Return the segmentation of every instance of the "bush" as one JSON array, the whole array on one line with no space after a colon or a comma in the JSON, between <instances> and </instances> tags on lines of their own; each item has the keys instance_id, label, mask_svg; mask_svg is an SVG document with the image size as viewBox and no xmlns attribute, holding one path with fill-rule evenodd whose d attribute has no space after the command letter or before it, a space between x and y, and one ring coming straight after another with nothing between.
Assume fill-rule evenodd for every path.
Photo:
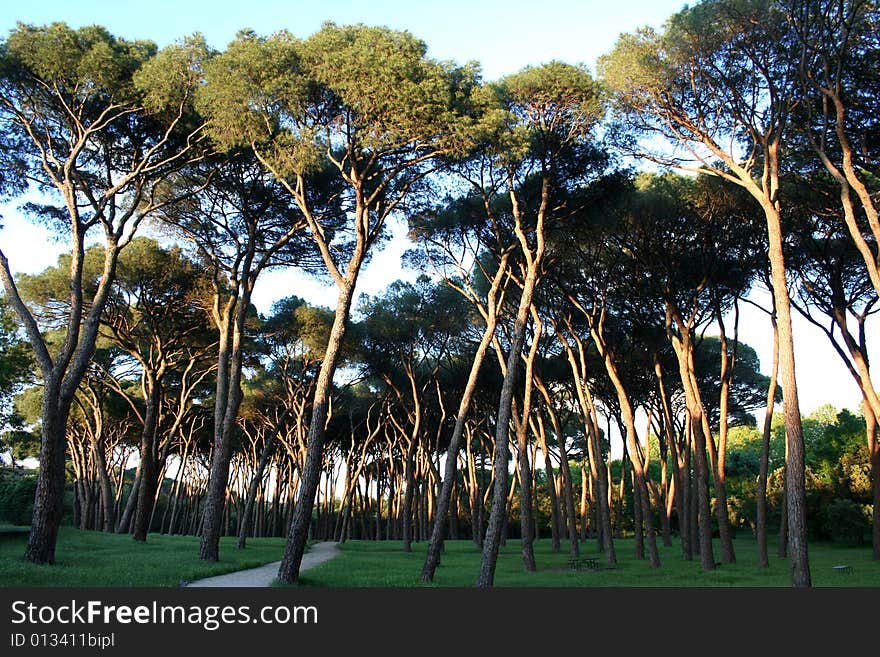
<instances>
[{"instance_id":1,"label":"bush","mask_svg":"<svg viewBox=\"0 0 880 657\"><path fill-rule=\"evenodd\" d=\"M863 544L865 532L869 530L869 523L862 505L848 499L836 499L823 510L823 527L831 539L835 541L848 541Z\"/></svg>"},{"instance_id":2,"label":"bush","mask_svg":"<svg viewBox=\"0 0 880 657\"><path fill-rule=\"evenodd\" d=\"M0 521L16 525L26 525L30 524L33 508L36 489L37 477L35 471L10 468L0 468Z\"/></svg>"}]
</instances>

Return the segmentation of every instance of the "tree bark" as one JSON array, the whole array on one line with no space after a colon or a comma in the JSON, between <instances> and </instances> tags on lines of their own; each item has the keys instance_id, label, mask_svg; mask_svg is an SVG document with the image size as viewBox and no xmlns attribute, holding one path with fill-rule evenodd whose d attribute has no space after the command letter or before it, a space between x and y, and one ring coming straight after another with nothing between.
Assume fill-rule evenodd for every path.
<instances>
[{"instance_id":1,"label":"tree bark","mask_svg":"<svg viewBox=\"0 0 880 657\"><path fill-rule=\"evenodd\" d=\"M237 549L245 549L248 535L248 529L258 491L264 475L265 470L274 454L279 433L290 415L289 408L277 421L265 443L260 455L259 462L249 485L241 521Z\"/></svg>"},{"instance_id":2,"label":"tree bark","mask_svg":"<svg viewBox=\"0 0 880 657\"><path fill-rule=\"evenodd\" d=\"M871 464L872 478L872 499L873 503L872 528L872 556L874 560L880 560L880 446L877 434L877 416L866 406L865 412L868 447Z\"/></svg>"},{"instance_id":3,"label":"tree bark","mask_svg":"<svg viewBox=\"0 0 880 657\"><path fill-rule=\"evenodd\" d=\"M767 542L767 507L766 500L772 419L775 402L779 364L779 339L775 313L771 313L771 322L773 329L773 360L768 388L767 399L762 435L762 446L756 495L756 536L758 555L758 563L760 567L769 567L769 560Z\"/></svg>"},{"instance_id":4,"label":"tree bark","mask_svg":"<svg viewBox=\"0 0 880 657\"><path fill-rule=\"evenodd\" d=\"M219 292L215 292L215 322L220 332L214 422L214 444L213 457L206 491L199 551L200 560L216 562L219 558L219 543L229 477L230 460L232 455L232 440L243 395L241 384L243 362L242 345L246 329L246 321L254 284L260 269L250 270L253 254L252 249L245 258L242 266L243 280L237 283L235 291L221 311L219 307Z\"/></svg>"},{"instance_id":5,"label":"tree bark","mask_svg":"<svg viewBox=\"0 0 880 657\"><path fill-rule=\"evenodd\" d=\"M71 402L58 398L58 386L50 380L44 382L44 392L41 409L41 429L40 466L37 476L37 484L30 532L25 553L25 559L38 564L53 564L55 560L55 550L62 513L65 482L66 426Z\"/></svg>"},{"instance_id":6,"label":"tree bark","mask_svg":"<svg viewBox=\"0 0 880 657\"><path fill-rule=\"evenodd\" d=\"M679 523L679 531L684 559L689 560L693 558L690 548L690 540L688 515L686 509L686 500L684 478L682 474L678 446L669 399L666 389L659 356L655 351L653 358L655 376L657 380L661 403L665 441L667 446L667 460L672 462L672 499Z\"/></svg>"},{"instance_id":7,"label":"tree bark","mask_svg":"<svg viewBox=\"0 0 880 657\"><path fill-rule=\"evenodd\" d=\"M732 538L732 532L727 501L726 473L725 471L730 387L736 360L739 309L735 301L734 343L732 351L728 354L728 342L725 325L721 316L720 304L715 304L720 333L721 362L719 407L720 411L719 424L718 450L714 449L714 441L709 431L710 443L710 456L713 462L716 496L716 515L719 525L719 534L722 556L722 563L734 563L736 559Z\"/></svg>"},{"instance_id":8,"label":"tree bark","mask_svg":"<svg viewBox=\"0 0 880 657\"><path fill-rule=\"evenodd\" d=\"M575 356L574 350L566 337L554 326L557 338L565 349L577 396L587 439L588 456L591 479L597 482L598 490L597 501L597 539L600 551L604 551L607 564L616 565L616 554L613 541L610 502L610 479L601 448L599 438L598 419L587 379L585 349L582 341L570 324L566 324L569 334L578 347L578 357Z\"/></svg>"},{"instance_id":9,"label":"tree bark","mask_svg":"<svg viewBox=\"0 0 880 657\"><path fill-rule=\"evenodd\" d=\"M606 371L614 387L622 415L625 429L625 438L632 468L634 496L634 502L637 506L636 512L636 545L637 557L644 558L643 554L639 555L641 543L641 533L643 524L648 544L649 560L653 569L660 566L659 552L657 547L646 477L645 467L640 453L633 409L630 400L611 353L604 339L604 308L596 322L591 321L590 329L594 341L605 364Z\"/></svg>"},{"instance_id":10,"label":"tree bark","mask_svg":"<svg viewBox=\"0 0 880 657\"><path fill-rule=\"evenodd\" d=\"M545 176L542 181L540 206L537 212L535 229L536 247L532 250L524 230L523 217L513 185L512 174L508 186L515 222L515 230L524 259L524 275L521 294L517 310L496 419L494 472L495 477L492 506L482 552L480 571L477 584L481 588L492 587L494 580L494 575L498 552L506 524L508 435L512 409L513 389L516 378L534 293L538 283L539 271L545 250L544 233L544 224L549 204L549 181ZM520 485L528 486L527 480Z\"/></svg>"},{"instance_id":11,"label":"tree bark","mask_svg":"<svg viewBox=\"0 0 880 657\"><path fill-rule=\"evenodd\" d=\"M477 585L481 588L491 587L494 582L494 575L503 527L506 523L506 516L508 485L508 438L514 383L520 360L528 316L531 292L527 283L523 290L516 319L511 347L506 361L507 371L504 376L499 402L495 438L495 454L493 468L495 477L489 522L483 544L480 570Z\"/></svg>"},{"instance_id":12,"label":"tree bark","mask_svg":"<svg viewBox=\"0 0 880 657\"><path fill-rule=\"evenodd\" d=\"M326 422L328 418L330 389L345 331L360 261L350 264L353 276L341 287L331 330L315 389L307 441L306 456L297 497L290 523L287 542L279 569L278 580L289 585L298 581L301 562L304 553L322 465Z\"/></svg>"},{"instance_id":13,"label":"tree bark","mask_svg":"<svg viewBox=\"0 0 880 657\"><path fill-rule=\"evenodd\" d=\"M559 552L561 548L560 535L561 519L554 470L547 445L544 424L539 414L536 427L534 421L530 419L532 430L538 438L538 444L542 452L544 461L547 492L550 503L551 513L550 525L551 531L551 548L553 552Z\"/></svg>"},{"instance_id":14,"label":"tree bark","mask_svg":"<svg viewBox=\"0 0 880 657\"><path fill-rule=\"evenodd\" d=\"M785 472L788 533L788 548L792 571L792 585L796 587L811 587L811 579L808 556L805 479L805 450L796 381L794 348L790 305L783 252L783 244L780 215L776 206L768 201L763 204L767 223L769 242L768 254L771 266L771 276L779 331L782 384L785 396L784 407L786 431L787 459Z\"/></svg>"},{"instance_id":15,"label":"tree bark","mask_svg":"<svg viewBox=\"0 0 880 657\"><path fill-rule=\"evenodd\" d=\"M525 361L525 384L523 396L522 412L519 418L513 417L518 450L518 465L520 481L520 493L521 549L524 568L528 572L535 572L537 568L534 553L535 530L532 504L533 478L529 460L529 447L528 443L529 429L529 419L532 403L532 392L534 385L534 363L541 335L541 322L530 303L529 310L533 317L534 333L529 351ZM551 476L551 484L555 485Z\"/></svg>"},{"instance_id":16,"label":"tree bark","mask_svg":"<svg viewBox=\"0 0 880 657\"><path fill-rule=\"evenodd\" d=\"M707 441L713 439L705 434L705 417L702 403L698 395L693 374L693 350L692 335L687 326L679 319L677 323L682 332L678 336L672 329L674 310L671 305L667 303L667 334L674 348L679 366L679 375L685 394L689 420L689 428L693 437L693 455L696 498L692 502L696 507L701 565L704 570L714 570L715 566L712 541L711 510L709 496L709 470L707 460Z\"/></svg>"},{"instance_id":17,"label":"tree bark","mask_svg":"<svg viewBox=\"0 0 880 657\"><path fill-rule=\"evenodd\" d=\"M160 484L157 480L161 466L157 461L156 447L161 399L161 383L149 373L145 372L146 406L142 431L140 449L141 469L140 490L138 494L137 503L132 533L133 539L140 542L146 541L154 506L156 492Z\"/></svg>"}]
</instances>

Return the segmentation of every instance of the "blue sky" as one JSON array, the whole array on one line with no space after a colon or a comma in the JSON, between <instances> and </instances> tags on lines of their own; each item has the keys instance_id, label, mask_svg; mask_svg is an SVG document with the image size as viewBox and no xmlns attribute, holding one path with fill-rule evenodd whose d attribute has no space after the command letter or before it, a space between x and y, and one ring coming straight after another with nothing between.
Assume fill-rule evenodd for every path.
<instances>
[{"instance_id":1,"label":"blue sky","mask_svg":"<svg viewBox=\"0 0 880 657\"><path fill-rule=\"evenodd\" d=\"M131 39L150 39L163 46L195 31L203 33L212 46L221 50L241 28L249 28L265 35L284 28L303 38L317 30L324 21L381 25L408 30L427 43L432 57L463 62L474 60L481 62L485 79L490 80L553 59L585 64L595 71L596 58L610 49L619 34L646 25L658 26L686 3L679 0L567 0L542 2L515 0L448 0L444 2L341 0L325 4L314 0L249 0L244 2L164 0L141 3L110 2L95 0L45 0L25 3L7 3L0 17L0 35L5 36L19 21L38 25L61 20L74 27L90 24L104 25L115 35ZM821 332L796 316L794 326L802 412L808 413L825 402L856 409L860 401L856 386ZM15 210L16 204L0 205L4 226L0 231L0 243L14 272L36 273L55 262L62 245L53 243L45 231L28 223ZM272 300L293 293L325 306L335 298L335 291L292 271L272 272L259 283L254 299L261 311L267 311ZM375 295L394 279L404 275L398 264L406 243L402 226L392 226L395 236L383 253L376 255L362 277L360 291ZM740 325L740 339L756 348L765 370L770 365L772 342L766 316L744 304Z\"/></svg>"}]
</instances>

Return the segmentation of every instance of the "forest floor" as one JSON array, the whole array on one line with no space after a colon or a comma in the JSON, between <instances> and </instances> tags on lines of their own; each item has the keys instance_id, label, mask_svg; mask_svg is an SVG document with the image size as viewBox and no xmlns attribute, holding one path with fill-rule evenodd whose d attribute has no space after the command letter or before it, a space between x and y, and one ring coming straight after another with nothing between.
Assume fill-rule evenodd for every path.
<instances>
[{"instance_id":1,"label":"forest floor","mask_svg":"<svg viewBox=\"0 0 880 657\"><path fill-rule=\"evenodd\" d=\"M275 561L259 567L206 578L187 583L187 587L267 587L271 585L278 573L280 561ZM321 542L313 544L303 556L300 568L300 573L337 556L340 552L335 542Z\"/></svg>"}]
</instances>

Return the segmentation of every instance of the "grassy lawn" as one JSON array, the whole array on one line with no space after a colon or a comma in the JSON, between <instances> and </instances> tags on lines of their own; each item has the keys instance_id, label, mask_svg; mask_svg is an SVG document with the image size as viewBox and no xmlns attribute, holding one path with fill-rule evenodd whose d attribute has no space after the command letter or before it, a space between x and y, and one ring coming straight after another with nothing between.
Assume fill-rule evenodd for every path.
<instances>
[{"instance_id":1,"label":"grassy lawn","mask_svg":"<svg viewBox=\"0 0 880 657\"><path fill-rule=\"evenodd\" d=\"M131 587L154 586L178 587L183 582L258 566L281 558L285 543L285 538L250 539L244 552L236 549L237 537L222 537L220 545L220 561L215 563L201 562L198 558L199 538L191 536L169 536L150 534L146 543L134 542L129 535L109 534L63 527L58 538L55 564L51 566L32 564L22 559L28 533L0 534L0 586L114 586Z\"/></svg>"},{"instance_id":2,"label":"grassy lawn","mask_svg":"<svg viewBox=\"0 0 880 657\"><path fill-rule=\"evenodd\" d=\"M57 560L55 566L38 566L22 560L27 533L0 533L0 586L178 586L183 582L248 568L280 559L286 540L282 538L250 539L246 551L236 550L234 536L221 538L221 561L213 564L198 561L198 537L150 535L146 544L135 543L128 535L115 535L62 528L58 543ZM496 587L664 587L709 586L786 587L790 584L788 561L775 558L775 547L771 546L771 568L764 570L755 566L755 544L749 537L735 540L738 562L704 574L697 559L688 563L681 558L679 545L661 549L661 568L653 571L647 562L634 559L632 538L615 541L619 562L616 568L593 571L571 571L567 564L567 549L553 554L549 539L536 542L537 573L523 572L518 542L511 539L501 551L496 572ZM480 552L470 540L448 541L434 583L426 586L418 581L427 543L415 543L411 554L403 553L400 541L350 541L341 545L341 556L303 573L300 585L327 587L356 587L473 586L479 568ZM870 548L816 543L810 545L810 562L814 586L880 587L880 562L872 562ZM595 541L582 544L581 556L597 556ZM852 574L840 574L831 568L839 563L852 566Z\"/></svg>"},{"instance_id":3,"label":"grassy lawn","mask_svg":"<svg viewBox=\"0 0 880 657\"><path fill-rule=\"evenodd\" d=\"M749 538L736 539L737 563L718 567L715 571L706 573L701 570L698 558L688 563L680 557L680 543L661 550L661 567L653 571L648 562L635 560L633 539L615 540L618 563L617 568L594 571L573 571L569 569L567 547L561 553L553 553L549 539L537 541L536 548L537 573L527 573L523 571L518 541L509 541L500 553L494 583L499 587L718 587L738 586L751 587L788 587L790 582L789 562L775 557L775 546L771 546L771 568L762 570L755 565L755 542ZM418 581L426 548L426 543L414 544L412 553L404 554L400 542L351 541L341 545L342 555L302 574L302 585L333 587L402 587L427 586ZM819 587L843 586L880 587L880 562L872 562L870 546L859 548L818 543L810 545L810 561L813 585ZM471 541L448 541L432 586L470 587L474 585L479 570L480 552ZM582 544L581 556L597 556L595 540ZM852 566L852 574L840 574L831 568L839 563ZM716 561L721 558L716 548ZM604 557L599 560L600 566L604 565Z\"/></svg>"}]
</instances>

